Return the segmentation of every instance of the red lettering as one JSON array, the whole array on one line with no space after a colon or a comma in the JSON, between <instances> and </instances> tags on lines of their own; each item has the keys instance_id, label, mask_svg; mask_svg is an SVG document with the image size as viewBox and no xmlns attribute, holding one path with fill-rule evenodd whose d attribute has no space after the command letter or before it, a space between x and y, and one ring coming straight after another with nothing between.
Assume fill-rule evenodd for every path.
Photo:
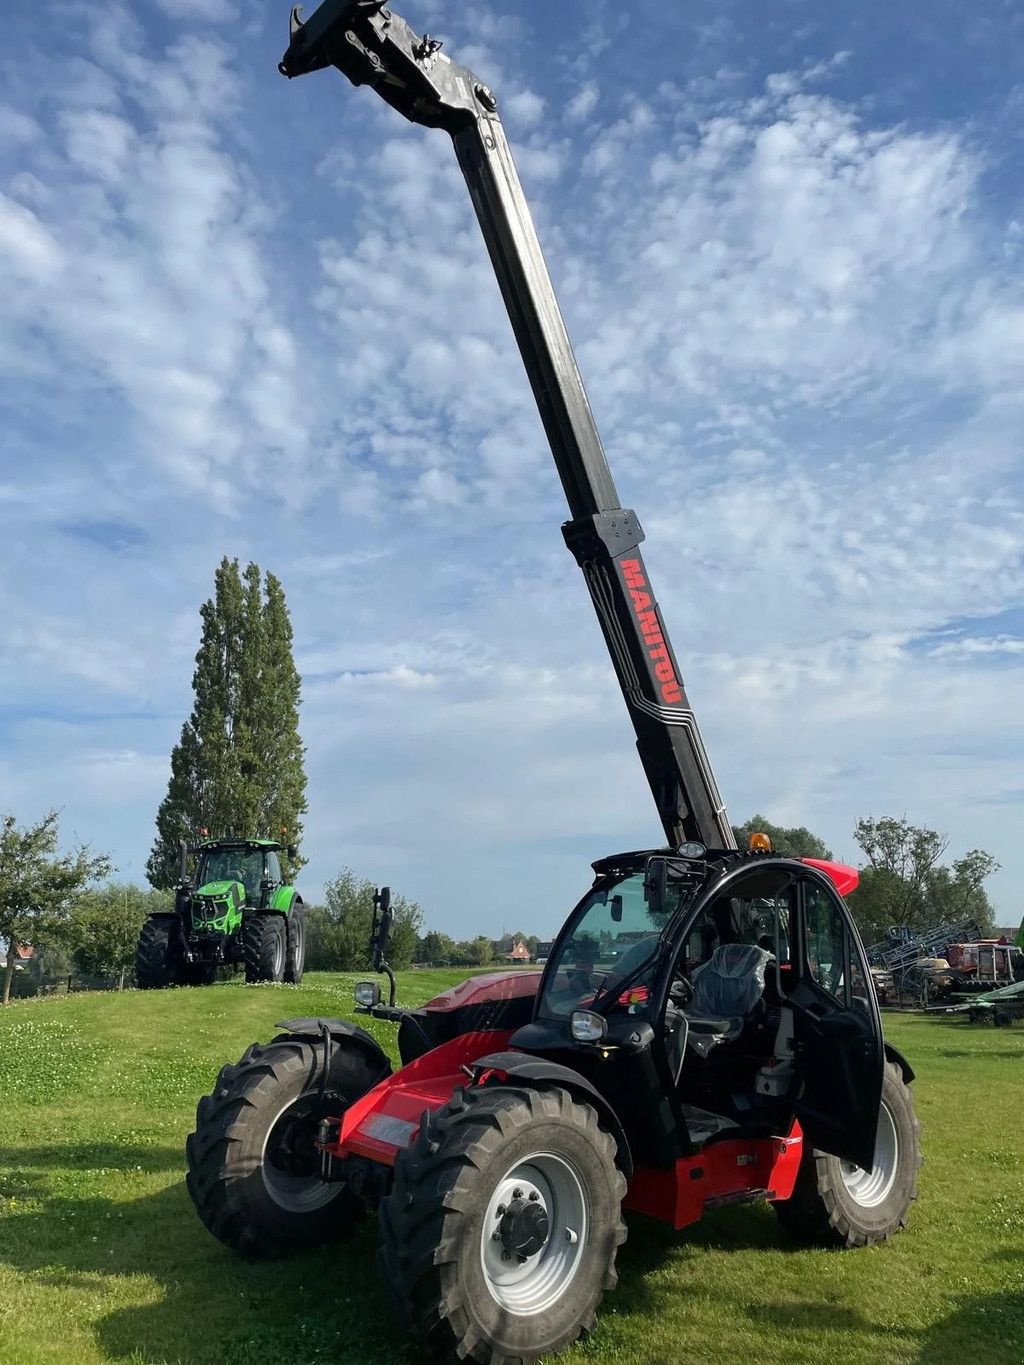
<instances>
[{"instance_id":1,"label":"red lettering","mask_svg":"<svg viewBox=\"0 0 1024 1365\"><path fill-rule=\"evenodd\" d=\"M627 587L632 588L642 588L646 586L646 582L640 570L640 561L633 559L619 561Z\"/></svg>"},{"instance_id":2,"label":"red lettering","mask_svg":"<svg viewBox=\"0 0 1024 1365\"><path fill-rule=\"evenodd\" d=\"M655 677L660 685L660 694L663 701L670 705L679 705L683 699L682 688L676 677L674 667L663 635L655 606L651 595L645 590L648 586L641 569L640 561L635 559L625 559L619 561L625 585L629 591L638 624L642 632Z\"/></svg>"}]
</instances>

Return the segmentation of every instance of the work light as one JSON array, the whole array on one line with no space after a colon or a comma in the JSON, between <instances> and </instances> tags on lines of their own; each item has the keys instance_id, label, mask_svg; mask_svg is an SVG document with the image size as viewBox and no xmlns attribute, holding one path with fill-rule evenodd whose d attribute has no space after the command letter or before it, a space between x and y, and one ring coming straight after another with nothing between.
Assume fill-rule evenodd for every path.
<instances>
[{"instance_id":1,"label":"work light","mask_svg":"<svg viewBox=\"0 0 1024 1365\"><path fill-rule=\"evenodd\" d=\"M363 981L356 984L354 991L355 1000L358 1005L369 1008L379 1003L380 997L380 988L377 983L369 981Z\"/></svg>"},{"instance_id":2,"label":"work light","mask_svg":"<svg viewBox=\"0 0 1024 1365\"><path fill-rule=\"evenodd\" d=\"M606 1030L606 1021L604 1017L590 1011L574 1011L571 1017L571 1031L573 1039L577 1041L596 1042L603 1038Z\"/></svg>"}]
</instances>

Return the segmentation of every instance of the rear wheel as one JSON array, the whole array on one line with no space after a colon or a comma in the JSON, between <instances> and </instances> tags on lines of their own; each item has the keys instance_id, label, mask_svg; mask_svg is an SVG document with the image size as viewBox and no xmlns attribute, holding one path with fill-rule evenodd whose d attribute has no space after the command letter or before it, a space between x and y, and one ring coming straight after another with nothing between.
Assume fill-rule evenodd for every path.
<instances>
[{"instance_id":1,"label":"rear wheel","mask_svg":"<svg viewBox=\"0 0 1024 1365\"><path fill-rule=\"evenodd\" d=\"M920 1125L914 1113L911 1091L896 1064L886 1062L873 1167L869 1170L812 1148L805 1152L792 1198L773 1204L781 1225L796 1238L811 1243L847 1247L864 1246L885 1240L907 1225L911 1205L917 1194L917 1173L922 1161L919 1143Z\"/></svg>"},{"instance_id":2,"label":"rear wheel","mask_svg":"<svg viewBox=\"0 0 1024 1365\"><path fill-rule=\"evenodd\" d=\"M288 915L286 936L287 940L284 981L297 985L301 983L304 971L305 941L304 907L297 901Z\"/></svg>"},{"instance_id":3,"label":"rear wheel","mask_svg":"<svg viewBox=\"0 0 1024 1365\"><path fill-rule=\"evenodd\" d=\"M280 914L254 914L247 919L242 928L246 983L271 982L281 982L284 978L287 948L285 919Z\"/></svg>"},{"instance_id":4,"label":"rear wheel","mask_svg":"<svg viewBox=\"0 0 1024 1365\"><path fill-rule=\"evenodd\" d=\"M141 929L136 954L136 979L139 989L161 989L178 983L178 967L172 947L172 932L176 927L173 921L161 918L150 918L145 921Z\"/></svg>"},{"instance_id":5,"label":"rear wheel","mask_svg":"<svg viewBox=\"0 0 1024 1365\"><path fill-rule=\"evenodd\" d=\"M627 1183L615 1163L615 1140L599 1127L594 1109L575 1102L564 1090L517 1090L501 1087L458 1091L449 1104L428 1117L415 1144L397 1155L393 1192L381 1204L379 1266L400 1314L426 1349L483 1362L529 1364L541 1355L562 1350L592 1325L602 1293L616 1284L615 1257L626 1234L620 1209Z\"/></svg>"},{"instance_id":6,"label":"rear wheel","mask_svg":"<svg viewBox=\"0 0 1024 1365\"><path fill-rule=\"evenodd\" d=\"M320 1152L315 1148L325 1054L324 1043L287 1037L265 1046L252 1045L237 1063L223 1067L212 1092L198 1102L195 1130L187 1140L187 1187L202 1221L212 1234L236 1251L253 1257L274 1258L346 1233L362 1208L345 1182L320 1180ZM387 1073L386 1062L374 1063L366 1052L343 1041L333 1045L327 1083L327 1113L336 1117Z\"/></svg>"}]
</instances>

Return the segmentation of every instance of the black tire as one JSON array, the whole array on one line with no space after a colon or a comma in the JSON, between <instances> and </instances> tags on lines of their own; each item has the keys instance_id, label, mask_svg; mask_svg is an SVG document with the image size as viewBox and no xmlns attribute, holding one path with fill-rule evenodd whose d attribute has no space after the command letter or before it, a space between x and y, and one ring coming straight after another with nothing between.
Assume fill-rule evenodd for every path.
<instances>
[{"instance_id":1,"label":"black tire","mask_svg":"<svg viewBox=\"0 0 1024 1365\"><path fill-rule=\"evenodd\" d=\"M919 1138L920 1126L914 1112L912 1094L898 1066L886 1061L883 1084L880 1128L890 1120L896 1141L893 1182L881 1198L883 1188L874 1190L874 1203L867 1188L859 1199L847 1182L857 1178L857 1170L836 1157L809 1147L805 1152L792 1198L773 1204L781 1225L798 1240L812 1244L859 1248L883 1241L907 1226L911 1206L917 1195L917 1174L922 1161ZM876 1165L870 1174L874 1177L883 1167ZM878 1151L884 1151L880 1137Z\"/></svg>"},{"instance_id":2,"label":"black tire","mask_svg":"<svg viewBox=\"0 0 1024 1365\"><path fill-rule=\"evenodd\" d=\"M615 1258L626 1233L620 1208L627 1184L615 1162L617 1146L589 1106L575 1102L565 1090L487 1087L457 1092L446 1106L424 1117L417 1141L397 1155L393 1191L381 1203L379 1269L399 1315L427 1351L495 1365L523 1365L566 1347L592 1326L602 1294L616 1285ZM567 1167L586 1207L586 1240L554 1301L540 1299L535 1312L512 1311L496 1295L505 1291L485 1264L486 1257L502 1257L515 1275L519 1258L504 1254L504 1218L486 1240L483 1228L506 1207L493 1204L510 1180L530 1185L531 1161ZM570 1227L557 1227L572 1199L559 1203L548 1185L548 1202L540 1206L556 1220L536 1254L535 1268L570 1244ZM531 1206L516 1198L506 1212L524 1209Z\"/></svg>"},{"instance_id":3,"label":"black tire","mask_svg":"<svg viewBox=\"0 0 1024 1365\"><path fill-rule=\"evenodd\" d=\"M138 941L136 957L136 979L139 989L163 989L178 983L178 967L172 945L173 920L150 918L143 923Z\"/></svg>"},{"instance_id":4,"label":"black tire","mask_svg":"<svg viewBox=\"0 0 1024 1365\"><path fill-rule=\"evenodd\" d=\"M305 949L305 935L304 908L300 902L295 902L287 918L287 928L286 932L287 942L284 981L297 985L301 983L304 971Z\"/></svg>"},{"instance_id":5,"label":"black tire","mask_svg":"<svg viewBox=\"0 0 1024 1365\"><path fill-rule=\"evenodd\" d=\"M252 914L244 923L242 933L246 981L251 984L262 982L281 982L284 978L287 949L286 921L280 914L265 914Z\"/></svg>"},{"instance_id":6,"label":"black tire","mask_svg":"<svg viewBox=\"0 0 1024 1365\"><path fill-rule=\"evenodd\" d=\"M269 1045L250 1045L238 1063L223 1067L212 1092L198 1102L195 1131L187 1138L187 1187L201 1219L212 1235L242 1255L269 1260L346 1234L363 1210L343 1180L326 1184L319 1180L320 1155L313 1145L319 1113L319 1094L324 1062L324 1044L284 1035ZM328 1079L329 1111L334 1117L387 1074L387 1064L374 1063L360 1047L334 1042Z\"/></svg>"}]
</instances>

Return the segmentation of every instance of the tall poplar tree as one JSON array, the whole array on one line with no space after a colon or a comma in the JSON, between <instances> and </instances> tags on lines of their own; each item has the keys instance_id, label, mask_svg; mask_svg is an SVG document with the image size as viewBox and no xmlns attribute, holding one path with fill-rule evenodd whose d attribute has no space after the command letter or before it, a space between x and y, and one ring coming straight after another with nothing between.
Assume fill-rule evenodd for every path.
<instances>
[{"instance_id":1,"label":"tall poplar tree","mask_svg":"<svg viewBox=\"0 0 1024 1365\"><path fill-rule=\"evenodd\" d=\"M154 887L169 887L176 881L178 840L194 840L199 829L207 828L212 836L278 837L285 843L298 843L306 808L304 750L298 727L301 681L292 656L292 631L281 581L251 562L242 574L237 561L224 558L216 571L213 597L201 607L202 632L193 679L193 709L171 754L171 773L167 793L156 815L157 833L146 874ZM305 860L294 859L292 870Z\"/></svg>"}]
</instances>

